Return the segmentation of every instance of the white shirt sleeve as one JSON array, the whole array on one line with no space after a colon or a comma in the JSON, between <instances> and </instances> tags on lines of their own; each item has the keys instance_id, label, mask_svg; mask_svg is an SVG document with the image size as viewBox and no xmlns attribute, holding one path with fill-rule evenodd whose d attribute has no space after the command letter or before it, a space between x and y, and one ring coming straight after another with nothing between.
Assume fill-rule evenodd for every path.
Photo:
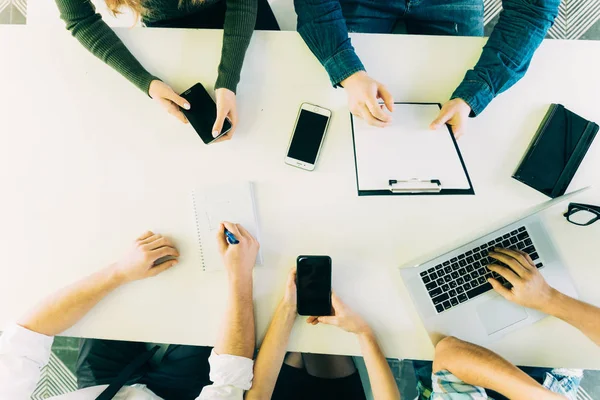
<instances>
[{"instance_id":1,"label":"white shirt sleeve","mask_svg":"<svg viewBox=\"0 0 600 400\"><path fill-rule=\"evenodd\" d=\"M210 379L214 384L204 387L197 400L242 400L244 391L251 389L253 374L253 360L245 357L230 355L219 355L213 350L209 358L210 370Z\"/></svg>"},{"instance_id":2,"label":"white shirt sleeve","mask_svg":"<svg viewBox=\"0 0 600 400\"><path fill-rule=\"evenodd\" d=\"M40 371L48 362L50 357L53 338L27 329L16 324L11 324L0 336L0 399L23 400L28 400L35 389L40 376Z\"/></svg>"}]
</instances>

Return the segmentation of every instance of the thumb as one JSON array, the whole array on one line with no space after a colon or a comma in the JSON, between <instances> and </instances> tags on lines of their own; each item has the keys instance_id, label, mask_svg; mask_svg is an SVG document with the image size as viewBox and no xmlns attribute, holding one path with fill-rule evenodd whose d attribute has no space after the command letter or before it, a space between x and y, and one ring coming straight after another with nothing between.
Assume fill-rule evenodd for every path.
<instances>
[{"instance_id":1,"label":"thumb","mask_svg":"<svg viewBox=\"0 0 600 400\"><path fill-rule=\"evenodd\" d=\"M447 123L447 121L451 119L453 114L452 109L446 109L442 108L437 118L430 124L429 128L432 129L436 129L443 125L443 124Z\"/></svg>"},{"instance_id":2,"label":"thumb","mask_svg":"<svg viewBox=\"0 0 600 400\"><path fill-rule=\"evenodd\" d=\"M218 108L217 113L216 119L214 125L213 124L212 135L216 138L220 134L223 127L224 121L226 117L227 114L223 112L220 108Z\"/></svg>"},{"instance_id":3,"label":"thumb","mask_svg":"<svg viewBox=\"0 0 600 400\"><path fill-rule=\"evenodd\" d=\"M331 298L332 306L335 309L337 309L344 305L343 304L341 300L337 295L335 291L332 290Z\"/></svg>"},{"instance_id":4,"label":"thumb","mask_svg":"<svg viewBox=\"0 0 600 400\"><path fill-rule=\"evenodd\" d=\"M171 260L169 261L161 264L155 267L151 268L149 272L150 272L149 276L155 276L169 269L174 266L178 263L178 260Z\"/></svg>"},{"instance_id":5,"label":"thumb","mask_svg":"<svg viewBox=\"0 0 600 400\"><path fill-rule=\"evenodd\" d=\"M165 98L166 98L182 108L189 110L191 107L190 103L184 98L180 96L176 93L170 88L168 89L170 89L165 96Z\"/></svg>"},{"instance_id":6,"label":"thumb","mask_svg":"<svg viewBox=\"0 0 600 400\"><path fill-rule=\"evenodd\" d=\"M511 299L509 298L511 294L511 290L500 284L496 279L491 278L487 280L492 286L494 290L507 300L511 301Z\"/></svg>"},{"instance_id":7,"label":"thumb","mask_svg":"<svg viewBox=\"0 0 600 400\"><path fill-rule=\"evenodd\" d=\"M335 316L321 316L317 318L317 319L319 323L323 323L324 324L338 326L338 318Z\"/></svg>"}]
</instances>

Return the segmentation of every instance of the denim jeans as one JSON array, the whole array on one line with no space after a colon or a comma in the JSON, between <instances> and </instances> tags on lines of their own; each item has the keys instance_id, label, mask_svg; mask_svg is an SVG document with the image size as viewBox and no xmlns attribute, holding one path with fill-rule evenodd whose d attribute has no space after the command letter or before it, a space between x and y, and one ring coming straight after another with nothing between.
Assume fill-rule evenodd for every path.
<instances>
[{"instance_id":1,"label":"denim jeans","mask_svg":"<svg viewBox=\"0 0 600 400\"><path fill-rule=\"evenodd\" d=\"M369 0L355 1L341 0L340 3L343 15L349 32L392 33L400 21L405 24L406 32L410 34L439 35L483 36L483 2L479 0L414 0L391 2L386 3Z\"/></svg>"},{"instance_id":2,"label":"denim jeans","mask_svg":"<svg viewBox=\"0 0 600 400\"><path fill-rule=\"evenodd\" d=\"M214 4L204 7L201 11L176 19L153 21L143 21L146 26L151 27L180 28L203 29L223 29L225 21L226 8L226 1L216 1ZM262 30L279 31L280 27L267 0L258 0L255 30Z\"/></svg>"},{"instance_id":3,"label":"denim jeans","mask_svg":"<svg viewBox=\"0 0 600 400\"><path fill-rule=\"evenodd\" d=\"M342 81L356 72L366 70L351 44L348 32L381 33L393 33L398 22L404 22L408 33L419 34L475 36L483 35L483 0L294 0L295 8L298 15L298 31L310 49L327 71L333 85L338 88ZM450 98L461 98L471 106L473 116L481 113L494 97L508 89L524 76L535 51L543 39L558 13L559 0L502 0L503 10L493 31L489 38L475 67L467 72L462 82ZM432 62L438 62L436 55L432 54Z\"/></svg>"}]
</instances>

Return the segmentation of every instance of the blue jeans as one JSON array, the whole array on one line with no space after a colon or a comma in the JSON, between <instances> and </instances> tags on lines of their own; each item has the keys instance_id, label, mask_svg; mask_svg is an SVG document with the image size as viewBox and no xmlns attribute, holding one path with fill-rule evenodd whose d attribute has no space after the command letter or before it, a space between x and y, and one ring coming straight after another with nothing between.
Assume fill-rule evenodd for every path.
<instances>
[{"instance_id":1,"label":"blue jeans","mask_svg":"<svg viewBox=\"0 0 600 400\"><path fill-rule=\"evenodd\" d=\"M414 0L390 2L380 2L369 0L361 0L355 1L341 0L340 5L349 32L386 33L392 33L400 21L406 25L406 32L410 34L437 35L482 36L484 31L483 19L484 9L482 0Z\"/></svg>"}]
</instances>

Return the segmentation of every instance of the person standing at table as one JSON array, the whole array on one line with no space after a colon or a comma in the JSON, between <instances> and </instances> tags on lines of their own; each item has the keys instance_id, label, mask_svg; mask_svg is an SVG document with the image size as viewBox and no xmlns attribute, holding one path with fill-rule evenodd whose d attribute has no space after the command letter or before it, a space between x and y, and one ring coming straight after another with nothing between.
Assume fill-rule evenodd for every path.
<instances>
[{"instance_id":1,"label":"person standing at table","mask_svg":"<svg viewBox=\"0 0 600 400\"><path fill-rule=\"evenodd\" d=\"M216 137L221 130L226 116L231 120L232 129L218 141L231 139L237 124L236 91L246 51L255 28L261 30L280 30L277 22L267 0L104 0L112 13L116 16L124 9L129 9L149 27L224 29L222 52L215 89L217 109L217 115L212 134ZM95 10L91 0L55 0L67 28L80 43L96 56L123 75L132 83L182 122L187 123L187 119L181 111L179 107L188 109L193 106L180 96L168 85L147 71L129 51L115 33ZM197 57L201 58L202 54L198 52Z\"/></svg>"},{"instance_id":2,"label":"person standing at table","mask_svg":"<svg viewBox=\"0 0 600 400\"><path fill-rule=\"evenodd\" d=\"M332 85L346 89L350 111L356 116L365 119L369 124L384 127L392 121L377 101L383 100L387 109L392 111L394 98L384 85L369 76L351 44L348 32L377 33L394 33L398 22L404 22L408 34L464 36L483 36L484 5L482 0L404 0L400 1L382 0L294 0L298 18L297 29L310 49L328 72ZM479 115L496 96L509 88L523 77L535 51L542 41L557 15L560 0L541 0L537 1L503 0L499 19L475 67L467 72L463 80L443 107L439 115L431 124L432 129L446 123L450 124L457 138L464 133L467 119ZM430 54L431 63L443 63L436 54ZM383 53L378 62L387 62ZM387 49L387 51L402 51L402 49Z\"/></svg>"},{"instance_id":3,"label":"person standing at table","mask_svg":"<svg viewBox=\"0 0 600 400\"><path fill-rule=\"evenodd\" d=\"M285 294L277 308L258 353L255 363L253 387L246 393L246 400L263 400L267 399L280 400L321 400L342 399L349 400L366 398L360 377L350 357L313 354L286 353L286 349L293 325L297 315L296 288L296 271L294 268L288 276ZM334 292L332 296L333 316L308 317L306 322L313 325L321 323L336 326L357 336L364 359L372 388L374 398L378 400L399 399L400 395L394 377L380 348L374 333L365 321L340 300Z\"/></svg>"},{"instance_id":4,"label":"person standing at table","mask_svg":"<svg viewBox=\"0 0 600 400\"><path fill-rule=\"evenodd\" d=\"M221 330L214 348L195 346L170 345L157 364L149 361L157 352L158 346L148 350L144 343L91 339L82 340L77 366L78 391L54 398L74 400L94 399L145 400L175 399L180 400L242 400L244 391L250 388L252 380L253 358L255 345L252 272L259 246L258 242L240 225L225 223L220 226L217 242L228 276L228 305ZM138 238L126 256L119 261L59 291L48 298L16 323L9 326L0 337L0 399L28 399L34 391L42 368L48 363L53 336L59 334L74 325L107 295L128 283L158 275L176 265L179 253L170 240L158 234L147 232ZM229 245L225 237L225 226L239 240L239 244Z\"/></svg>"},{"instance_id":5,"label":"person standing at table","mask_svg":"<svg viewBox=\"0 0 600 400\"><path fill-rule=\"evenodd\" d=\"M451 337L446 337L437 343L432 374L433 393L430 399L488 399L485 388L492 390L491 397L495 399L501 398L497 393L511 399L565 399L575 399L582 375L582 370L550 369L529 368L524 372L498 355L482 347ZM527 254L519 251L498 249L489 255L505 265L493 264L487 267L505 278L513 286L509 288L503 286L493 278L488 279L496 291L506 299L522 306L537 310L560 319L579 329L595 343L600 346L600 308L582 302L565 295L550 287Z\"/></svg>"}]
</instances>

